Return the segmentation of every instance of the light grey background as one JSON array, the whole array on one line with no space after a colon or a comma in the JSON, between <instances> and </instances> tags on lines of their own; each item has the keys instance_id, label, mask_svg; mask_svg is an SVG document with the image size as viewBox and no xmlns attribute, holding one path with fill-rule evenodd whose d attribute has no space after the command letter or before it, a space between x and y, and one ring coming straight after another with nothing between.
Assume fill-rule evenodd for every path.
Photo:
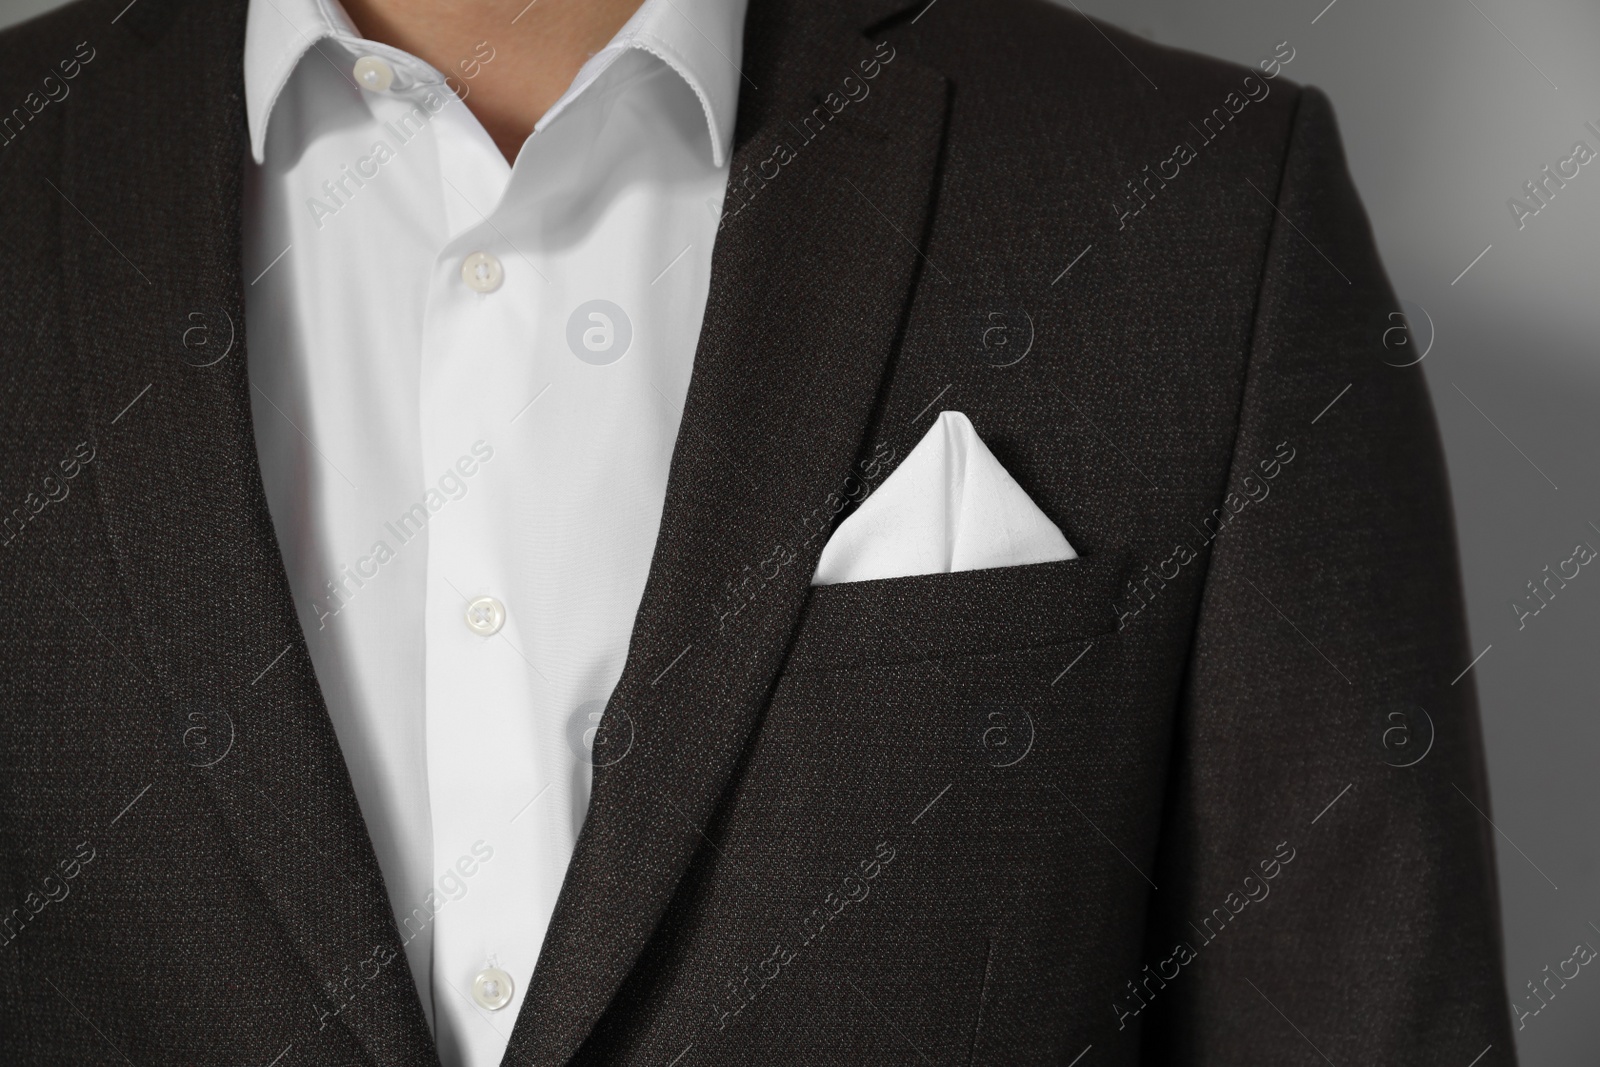
<instances>
[{"instance_id":1,"label":"light grey background","mask_svg":"<svg viewBox=\"0 0 1600 1067\"><path fill-rule=\"evenodd\" d=\"M1083 10L1164 43L1252 64L1286 40L1296 51L1287 76L1325 89L1337 109L1355 180L1372 217L1385 263L1400 296L1425 310L1436 337L1425 363L1449 458L1470 608L1473 652L1489 649L1472 671L1483 703L1507 948L1507 979L1514 998L1584 939L1600 947L1600 872L1595 837L1600 825L1600 724L1594 713L1600 678L1600 569L1587 568L1521 631L1511 604L1544 567L1568 559L1580 539L1600 547L1600 475L1596 413L1600 411L1600 161L1588 166L1519 231L1506 202L1581 139L1600 152L1600 138L1583 128L1587 120L1600 127L1600 6L1589 0L1208 0L1076 0ZM1590 1067L1600 1049L1600 974L1584 970L1516 1035L1524 1067ZM55 6L54 0L0 0L0 26ZM1139 77L1129 77L1128 92L1157 92Z\"/></svg>"},{"instance_id":2,"label":"light grey background","mask_svg":"<svg viewBox=\"0 0 1600 1067\"><path fill-rule=\"evenodd\" d=\"M48 10L61 5L61 0L0 0L0 27L21 21Z\"/></svg>"}]
</instances>

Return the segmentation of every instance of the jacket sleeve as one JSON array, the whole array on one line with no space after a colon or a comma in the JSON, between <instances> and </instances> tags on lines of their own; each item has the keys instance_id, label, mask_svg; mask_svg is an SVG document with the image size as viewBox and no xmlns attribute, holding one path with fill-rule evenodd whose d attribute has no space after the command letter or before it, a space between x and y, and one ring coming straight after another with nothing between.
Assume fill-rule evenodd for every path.
<instances>
[{"instance_id":1,"label":"jacket sleeve","mask_svg":"<svg viewBox=\"0 0 1600 1067\"><path fill-rule=\"evenodd\" d=\"M1146 950L1172 978L1144 995L1143 1062L1176 1066L1301 1063L1450 1063L1494 1067L1515 1063L1502 968L1488 798L1462 595L1445 466L1421 367L1407 365L1396 304L1345 163L1330 104L1319 91L1302 91L1286 153L1262 280L1227 492L1252 501L1213 541L1179 713Z\"/></svg>"}]
</instances>

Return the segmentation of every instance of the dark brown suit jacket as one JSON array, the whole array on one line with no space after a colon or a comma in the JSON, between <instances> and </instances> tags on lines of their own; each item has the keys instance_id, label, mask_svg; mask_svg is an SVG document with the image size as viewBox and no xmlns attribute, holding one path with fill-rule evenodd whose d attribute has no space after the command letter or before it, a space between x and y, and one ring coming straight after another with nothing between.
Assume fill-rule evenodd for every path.
<instances>
[{"instance_id":1,"label":"dark brown suit jacket","mask_svg":"<svg viewBox=\"0 0 1600 1067\"><path fill-rule=\"evenodd\" d=\"M731 191L653 566L600 743L626 755L597 769L591 809L505 1061L509 1064L1360 1064L1511 1064L1483 770L1445 474L1423 377L1384 344L1396 310L1322 94L1152 44L1037 0L751 0ZM0 1063L425 1065L437 1062L374 856L295 616L261 485L250 422L240 256L244 0L87 0L0 36L0 108L22 107L0 146L0 514ZM958 409L1083 556L1074 561L809 589L827 531L909 451L941 409ZM39 105L42 78L88 47L66 97Z\"/></svg>"}]
</instances>

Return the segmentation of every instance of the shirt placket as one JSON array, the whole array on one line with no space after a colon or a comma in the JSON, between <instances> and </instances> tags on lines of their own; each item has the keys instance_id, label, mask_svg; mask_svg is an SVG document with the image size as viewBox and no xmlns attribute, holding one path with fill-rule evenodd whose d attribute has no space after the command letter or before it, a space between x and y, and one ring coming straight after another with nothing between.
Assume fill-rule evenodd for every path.
<instances>
[{"instance_id":1,"label":"shirt placket","mask_svg":"<svg viewBox=\"0 0 1600 1067\"><path fill-rule=\"evenodd\" d=\"M519 595L510 502L516 500L516 446L511 432L509 398L532 387L524 340L534 335L540 313L537 272L511 237L499 209L510 173L491 141L455 100L431 119L450 238L435 261L427 292L419 412L428 517L428 599L425 628L427 745L438 906L434 917L433 998L441 1053L454 1052L467 1062L490 1061L505 1044L534 964L549 906L526 896L539 883L538 795L551 781L551 769L542 764L537 712L542 697L531 628L522 623L536 608Z\"/></svg>"}]
</instances>

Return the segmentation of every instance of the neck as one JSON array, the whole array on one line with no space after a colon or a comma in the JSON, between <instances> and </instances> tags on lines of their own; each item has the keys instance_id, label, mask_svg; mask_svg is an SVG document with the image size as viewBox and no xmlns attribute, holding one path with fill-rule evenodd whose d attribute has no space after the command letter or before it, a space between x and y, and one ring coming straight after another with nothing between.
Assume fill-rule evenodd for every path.
<instances>
[{"instance_id":1,"label":"neck","mask_svg":"<svg viewBox=\"0 0 1600 1067\"><path fill-rule=\"evenodd\" d=\"M451 77L449 83L480 122L510 162L539 120L565 91L585 61L607 44L643 0L463 0L342 0L346 10L364 37L408 51Z\"/></svg>"}]
</instances>

